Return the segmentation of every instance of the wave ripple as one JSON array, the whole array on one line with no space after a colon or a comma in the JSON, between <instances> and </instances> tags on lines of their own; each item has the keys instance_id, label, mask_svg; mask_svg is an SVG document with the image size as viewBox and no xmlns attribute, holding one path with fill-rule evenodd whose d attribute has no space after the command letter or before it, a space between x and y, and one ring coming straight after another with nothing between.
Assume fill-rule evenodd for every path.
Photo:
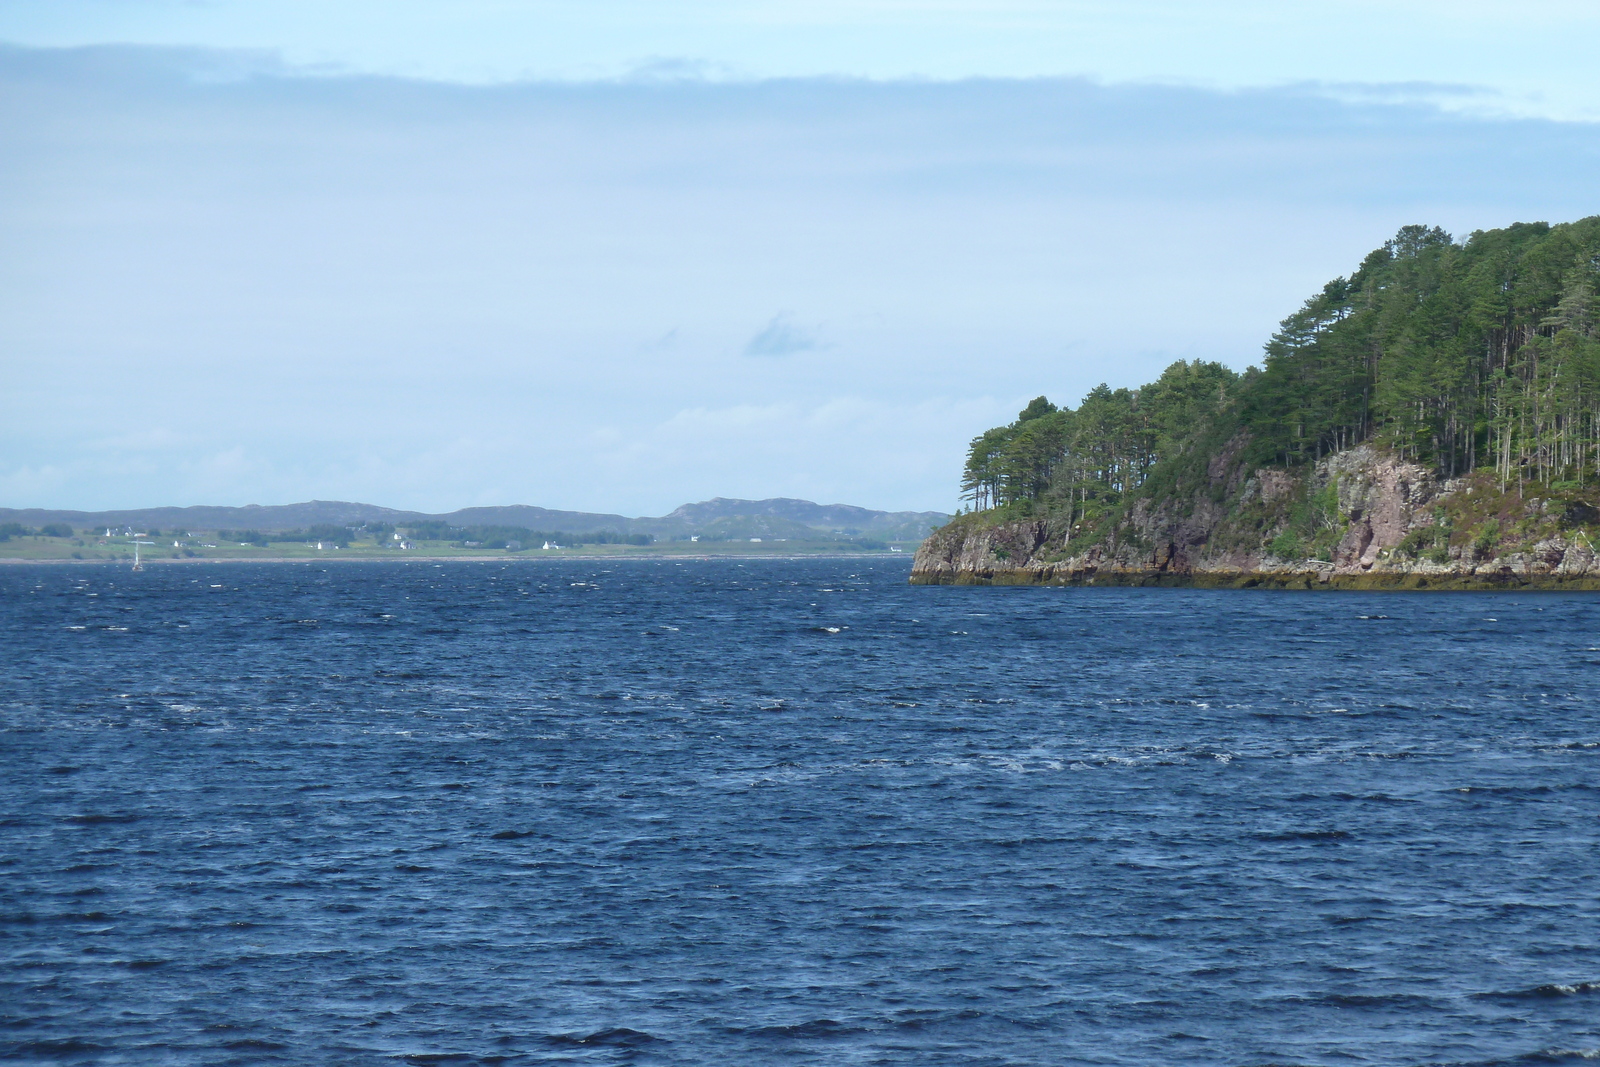
<instances>
[{"instance_id":1,"label":"wave ripple","mask_svg":"<svg viewBox=\"0 0 1600 1067\"><path fill-rule=\"evenodd\" d=\"M1585 1061L1600 1042L1600 840L1600 680L1589 665L1600 605L1591 595L1403 595L908 587L905 561L588 562L529 560L501 564L235 565L127 570L17 567L0 571L0 1059L53 1064L933 1064L1498 1064ZM1459 622L1493 615L1493 634Z\"/></svg>"}]
</instances>

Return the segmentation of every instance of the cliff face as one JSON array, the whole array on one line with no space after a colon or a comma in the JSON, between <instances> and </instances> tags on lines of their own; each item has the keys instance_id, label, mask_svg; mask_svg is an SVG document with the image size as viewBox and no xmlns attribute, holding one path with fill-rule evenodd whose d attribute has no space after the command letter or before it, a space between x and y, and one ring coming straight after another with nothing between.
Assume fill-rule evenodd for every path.
<instances>
[{"instance_id":1,"label":"cliff face","mask_svg":"<svg viewBox=\"0 0 1600 1067\"><path fill-rule=\"evenodd\" d=\"M1191 495L1138 499L1119 520L1092 533L1068 530L1062 518L996 519L991 512L960 516L925 540L915 558L912 581L927 584L1055 584L1249 586L1312 588L1493 588L1548 587L1600 589L1599 511L1585 500L1596 493L1566 484L1559 492L1503 487L1486 472L1440 484L1430 470L1363 446L1330 456L1308 470L1248 469L1238 461L1246 443L1240 439L1217 453L1206 466L1206 486Z\"/></svg>"}]
</instances>

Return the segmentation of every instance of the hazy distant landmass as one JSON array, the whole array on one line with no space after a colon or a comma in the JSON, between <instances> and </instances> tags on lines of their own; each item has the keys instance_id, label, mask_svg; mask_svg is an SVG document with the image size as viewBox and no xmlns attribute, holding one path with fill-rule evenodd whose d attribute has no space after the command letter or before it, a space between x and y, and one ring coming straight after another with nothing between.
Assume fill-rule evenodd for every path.
<instances>
[{"instance_id":1,"label":"hazy distant landmass","mask_svg":"<svg viewBox=\"0 0 1600 1067\"><path fill-rule=\"evenodd\" d=\"M441 523L454 527L516 527L574 534L605 530L624 535L646 535L661 540L697 536L715 540L754 537L804 539L848 537L890 541L920 541L932 527L947 523L952 516L939 512L887 512L841 504L821 505L806 500L779 498L754 501L720 498L684 505L665 516L632 518L614 514L565 511L526 505L463 508L443 515L408 511L355 502L315 501L284 505L160 507L92 512L42 509L0 509L0 524L13 522L32 527L64 522L78 528L138 526L166 529L244 529L274 532L321 526L404 525L410 523Z\"/></svg>"}]
</instances>

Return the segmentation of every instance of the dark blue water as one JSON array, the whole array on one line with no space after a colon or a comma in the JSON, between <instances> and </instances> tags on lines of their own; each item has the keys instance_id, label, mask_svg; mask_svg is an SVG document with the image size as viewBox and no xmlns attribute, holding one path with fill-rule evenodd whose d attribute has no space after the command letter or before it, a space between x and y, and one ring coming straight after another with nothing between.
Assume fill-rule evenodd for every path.
<instances>
[{"instance_id":1,"label":"dark blue water","mask_svg":"<svg viewBox=\"0 0 1600 1067\"><path fill-rule=\"evenodd\" d=\"M908 587L904 562L836 561L152 566L145 574L91 566L0 569L0 1057L65 1064L1403 1064L1561 1062L1600 1047L1600 597L1585 595L1362 594Z\"/></svg>"}]
</instances>

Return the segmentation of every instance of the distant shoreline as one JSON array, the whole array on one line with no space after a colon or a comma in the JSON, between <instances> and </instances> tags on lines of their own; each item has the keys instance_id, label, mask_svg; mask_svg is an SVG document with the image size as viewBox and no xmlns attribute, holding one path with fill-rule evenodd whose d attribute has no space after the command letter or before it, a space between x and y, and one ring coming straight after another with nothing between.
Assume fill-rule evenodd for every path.
<instances>
[{"instance_id":1,"label":"distant shoreline","mask_svg":"<svg viewBox=\"0 0 1600 1067\"><path fill-rule=\"evenodd\" d=\"M774 560L793 561L815 559L902 559L909 565L914 558L911 552L872 551L868 552L822 552L798 554L758 553L726 553L704 554L662 553L594 554L471 556L432 556L384 557L361 555L339 556L258 557L146 557L141 561L145 566L168 565L276 564L318 564L328 562L349 564L443 562L503 563L514 562L543 564L565 560L605 561L610 562L640 560L659 561ZM131 559L96 559L0 557L0 566L45 566L78 565L131 568Z\"/></svg>"}]
</instances>

